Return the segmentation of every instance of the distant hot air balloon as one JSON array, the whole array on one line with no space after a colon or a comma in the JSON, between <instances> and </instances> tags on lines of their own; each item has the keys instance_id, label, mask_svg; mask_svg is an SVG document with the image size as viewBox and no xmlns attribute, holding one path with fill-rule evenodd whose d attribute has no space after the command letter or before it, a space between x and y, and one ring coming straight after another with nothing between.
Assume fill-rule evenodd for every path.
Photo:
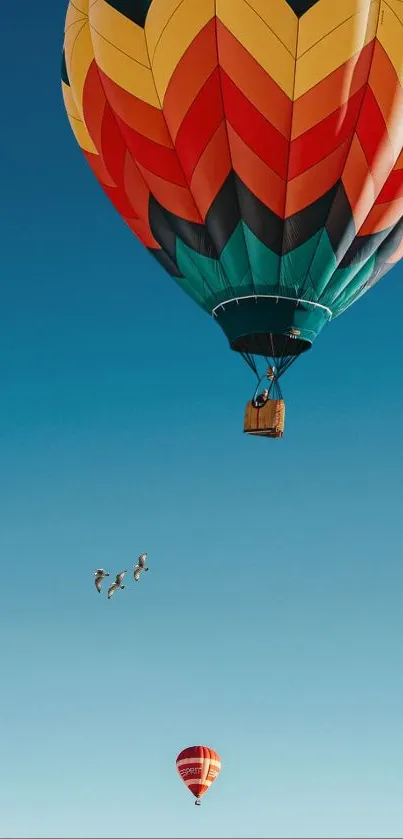
<instances>
[{"instance_id":1,"label":"distant hot air balloon","mask_svg":"<svg viewBox=\"0 0 403 839\"><path fill-rule=\"evenodd\" d=\"M195 804L201 804L200 799L209 788L216 778L220 771L221 767L221 760L218 753L206 746L199 745L186 748L180 752L176 759L176 767L183 781L196 798Z\"/></svg>"},{"instance_id":2,"label":"distant hot air balloon","mask_svg":"<svg viewBox=\"0 0 403 839\"><path fill-rule=\"evenodd\" d=\"M219 324L234 351L240 353L261 381L257 364L262 356L277 373L270 381L268 403L261 408L249 403L245 431L281 437L285 414L278 379L296 358L309 349L321 330L372 287L403 256L403 3L394 0L166 0L71 0L66 19L62 77L64 101L74 134L101 186L130 228L186 293Z\"/></svg>"}]
</instances>

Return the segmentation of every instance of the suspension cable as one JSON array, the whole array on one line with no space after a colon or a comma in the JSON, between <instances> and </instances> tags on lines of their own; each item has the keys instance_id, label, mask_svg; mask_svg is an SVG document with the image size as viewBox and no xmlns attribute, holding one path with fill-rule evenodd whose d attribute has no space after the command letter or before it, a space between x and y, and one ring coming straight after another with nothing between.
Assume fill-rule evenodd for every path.
<instances>
[{"instance_id":1,"label":"suspension cable","mask_svg":"<svg viewBox=\"0 0 403 839\"><path fill-rule=\"evenodd\" d=\"M263 356L268 366L264 374L260 376L258 365L258 361L261 356L256 357L248 352L241 352L240 354L256 376L257 380L257 384L253 400L255 400L260 386L266 377L270 379L270 384L268 388L269 396L276 399L283 399L282 392L279 380L289 369L301 354L305 342L285 335L283 345L275 354L273 336L270 332L270 341L272 352L272 356ZM273 378L267 373L271 367L274 373ZM292 341L293 352L290 354L291 342Z\"/></svg>"}]
</instances>

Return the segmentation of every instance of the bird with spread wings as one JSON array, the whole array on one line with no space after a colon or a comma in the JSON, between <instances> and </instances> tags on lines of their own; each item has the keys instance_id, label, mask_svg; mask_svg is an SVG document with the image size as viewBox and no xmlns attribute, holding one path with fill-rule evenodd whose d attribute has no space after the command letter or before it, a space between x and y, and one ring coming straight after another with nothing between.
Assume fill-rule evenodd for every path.
<instances>
[{"instance_id":1,"label":"bird with spread wings","mask_svg":"<svg viewBox=\"0 0 403 839\"><path fill-rule=\"evenodd\" d=\"M112 584L108 590L108 599L110 599L117 589L124 589L125 587L126 586L122 585L122 581L124 576L127 572L126 570L119 572L116 576L114 583Z\"/></svg>"},{"instance_id":2,"label":"bird with spread wings","mask_svg":"<svg viewBox=\"0 0 403 839\"><path fill-rule=\"evenodd\" d=\"M140 579L140 574L144 571L148 571L149 569L145 565L146 560L147 556L147 553L144 553L139 556L137 564L134 567L134 573L133 575L136 582Z\"/></svg>"},{"instance_id":3,"label":"bird with spread wings","mask_svg":"<svg viewBox=\"0 0 403 839\"><path fill-rule=\"evenodd\" d=\"M95 580L94 582L98 592L101 593L102 583L103 579L108 576L110 576L109 573L104 570L99 568L94 572Z\"/></svg>"}]
</instances>

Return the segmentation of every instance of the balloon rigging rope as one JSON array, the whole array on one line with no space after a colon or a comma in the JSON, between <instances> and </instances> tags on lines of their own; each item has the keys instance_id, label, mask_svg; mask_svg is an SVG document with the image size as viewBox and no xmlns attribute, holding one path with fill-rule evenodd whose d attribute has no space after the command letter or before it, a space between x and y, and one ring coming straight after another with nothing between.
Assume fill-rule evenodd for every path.
<instances>
[{"instance_id":1,"label":"balloon rigging rope","mask_svg":"<svg viewBox=\"0 0 403 839\"><path fill-rule=\"evenodd\" d=\"M268 387L270 398L283 399L281 387L279 380L288 370L299 357L302 353L303 345L302 341L296 341L288 336L284 336L284 342L281 354L276 356L274 354L274 346L272 333L270 339L272 350L272 356L264 356L266 362L268 366L274 366L276 369L276 374L274 379ZM260 375L256 361L252 353L242 352L240 354L256 376L259 386L265 376ZM297 352L289 356L288 352L291 340L293 340L293 345L297 344Z\"/></svg>"}]
</instances>

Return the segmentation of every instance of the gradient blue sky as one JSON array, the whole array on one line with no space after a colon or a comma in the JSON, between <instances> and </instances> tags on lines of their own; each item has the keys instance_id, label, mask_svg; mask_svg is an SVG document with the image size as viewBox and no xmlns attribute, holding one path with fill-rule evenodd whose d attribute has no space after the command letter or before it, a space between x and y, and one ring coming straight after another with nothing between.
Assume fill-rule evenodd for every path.
<instances>
[{"instance_id":1,"label":"gradient blue sky","mask_svg":"<svg viewBox=\"0 0 403 839\"><path fill-rule=\"evenodd\" d=\"M286 437L281 441L247 439L242 436L243 409L253 384L250 372L229 348L217 327L187 299L138 244L103 195L74 142L63 109L58 81L65 6L45 0L39 4L6 4L3 10L3 91L0 337L0 554L2 559L0 733L0 831L2 837L401 837L403 829L402 482L402 268L397 268L368 296L325 331L311 353L294 366L284 384L287 401ZM217 748L224 762L221 775L198 809L175 773L174 760L179 749L199 741ZM140 551L149 550L151 573L109 602L96 594L90 574L98 564L115 571L131 565Z\"/></svg>"}]
</instances>

